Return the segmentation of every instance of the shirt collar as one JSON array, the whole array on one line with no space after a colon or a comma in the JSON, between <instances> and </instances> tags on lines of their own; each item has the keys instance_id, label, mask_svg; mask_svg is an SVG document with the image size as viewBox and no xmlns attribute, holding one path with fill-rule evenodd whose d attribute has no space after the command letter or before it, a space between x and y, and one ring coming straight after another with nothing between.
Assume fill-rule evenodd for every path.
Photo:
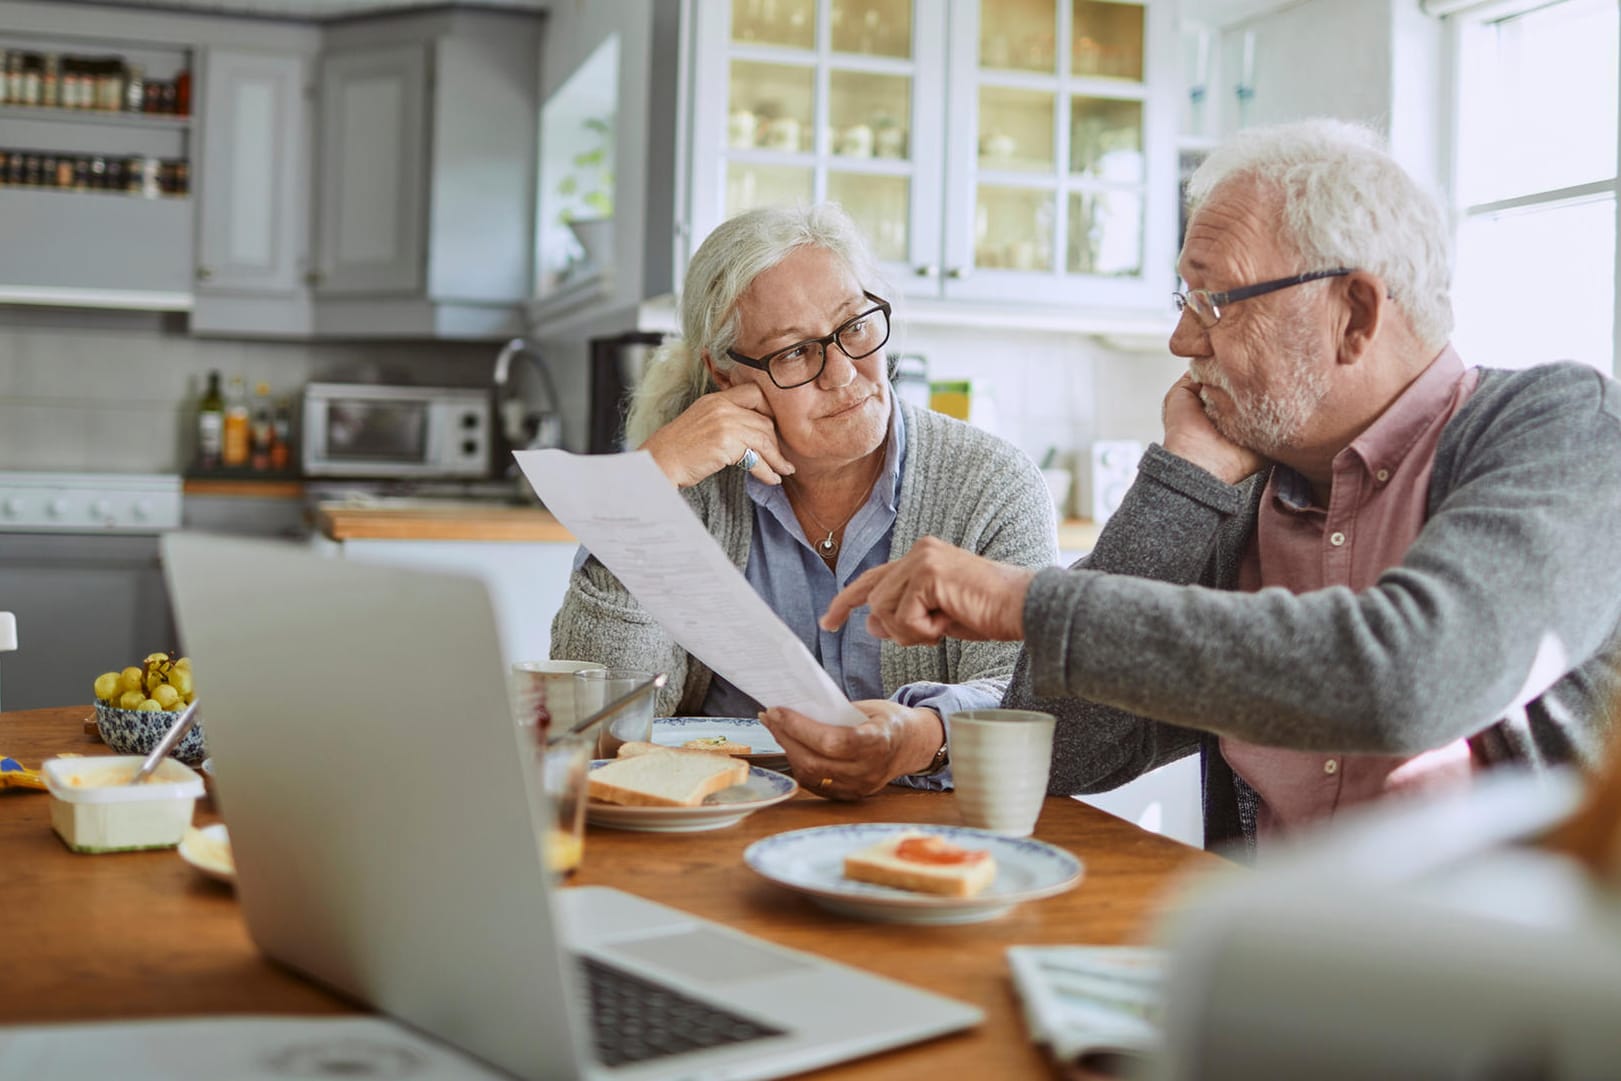
<instances>
[{"instance_id":1,"label":"shirt collar","mask_svg":"<svg viewBox=\"0 0 1621 1081\"><path fill-rule=\"evenodd\" d=\"M1461 356L1448 344L1426 368L1351 444L1336 456L1336 466L1349 464L1348 454L1360 458L1368 472L1394 471L1411 448L1453 404L1465 370Z\"/></svg>"},{"instance_id":2,"label":"shirt collar","mask_svg":"<svg viewBox=\"0 0 1621 1081\"><path fill-rule=\"evenodd\" d=\"M1336 473L1358 460L1370 475L1383 470L1393 473L1405 455L1439 416L1451 408L1459 385L1466 373L1461 357L1449 343L1417 378L1350 444L1336 455L1333 464ZM1313 508L1313 494L1308 480L1297 471L1277 463L1269 482L1270 494L1284 507L1297 512Z\"/></svg>"}]
</instances>

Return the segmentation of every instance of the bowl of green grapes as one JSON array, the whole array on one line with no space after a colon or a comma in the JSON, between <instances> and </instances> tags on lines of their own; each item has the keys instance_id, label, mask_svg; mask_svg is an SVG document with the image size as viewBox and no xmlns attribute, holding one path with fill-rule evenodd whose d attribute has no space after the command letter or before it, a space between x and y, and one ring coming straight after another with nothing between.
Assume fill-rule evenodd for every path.
<instances>
[{"instance_id":1,"label":"bowl of green grapes","mask_svg":"<svg viewBox=\"0 0 1621 1081\"><path fill-rule=\"evenodd\" d=\"M103 742L117 754L148 755L196 696L190 658L161 652L148 655L140 664L100 675L94 682L96 725ZM171 755L188 765L199 765L206 755L202 717L198 717Z\"/></svg>"}]
</instances>

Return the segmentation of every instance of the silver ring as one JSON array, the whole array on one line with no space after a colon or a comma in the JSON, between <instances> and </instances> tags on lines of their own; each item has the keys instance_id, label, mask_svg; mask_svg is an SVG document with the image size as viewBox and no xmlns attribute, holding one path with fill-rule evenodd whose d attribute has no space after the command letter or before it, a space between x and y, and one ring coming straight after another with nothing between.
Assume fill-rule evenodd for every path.
<instances>
[{"instance_id":1,"label":"silver ring","mask_svg":"<svg viewBox=\"0 0 1621 1081\"><path fill-rule=\"evenodd\" d=\"M735 468L745 472L751 471L759 463L760 458L756 451L751 447L746 447L744 453L737 462L733 463Z\"/></svg>"}]
</instances>

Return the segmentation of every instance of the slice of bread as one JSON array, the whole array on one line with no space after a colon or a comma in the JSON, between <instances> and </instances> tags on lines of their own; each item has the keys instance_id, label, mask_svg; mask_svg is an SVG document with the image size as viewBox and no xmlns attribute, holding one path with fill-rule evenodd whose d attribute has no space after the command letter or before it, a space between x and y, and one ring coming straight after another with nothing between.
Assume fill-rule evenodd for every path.
<instances>
[{"instance_id":1,"label":"slice of bread","mask_svg":"<svg viewBox=\"0 0 1621 1081\"><path fill-rule=\"evenodd\" d=\"M712 737L702 737L688 740L681 745L682 749L706 751L734 756L752 755L753 749L750 745L736 742L720 735Z\"/></svg>"},{"instance_id":2,"label":"slice of bread","mask_svg":"<svg viewBox=\"0 0 1621 1081\"><path fill-rule=\"evenodd\" d=\"M664 754L668 753L685 754L701 753L723 758L730 757L724 752L706 747L675 747L644 741L632 741L621 745L615 756L619 758L627 758L653 754Z\"/></svg>"},{"instance_id":3,"label":"slice of bread","mask_svg":"<svg viewBox=\"0 0 1621 1081\"><path fill-rule=\"evenodd\" d=\"M996 878L995 860L989 852L963 848L921 831L907 830L892 835L868 847L849 854L844 858L843 873L846 878L906 890L959 898L970 898L980 893ZM977 852L978 856L970 856L968 862L944 863L903 858L896 852L906 841L931 838L930 847L945 855Z\"/></svg>"},{"instance_id":4,"label":"slice of bread","mask_svg":"<svg viewBox=\"0 0 1621 1081\"><path fill-rule=\"evenodd\" d=\"M747 763L721 755L659 748L654 751L619 758L590 772L588 794L591 799L607 803L630 806L697 806L713 793L746 781L751 770Z\"/></svg>"}]
</instances>

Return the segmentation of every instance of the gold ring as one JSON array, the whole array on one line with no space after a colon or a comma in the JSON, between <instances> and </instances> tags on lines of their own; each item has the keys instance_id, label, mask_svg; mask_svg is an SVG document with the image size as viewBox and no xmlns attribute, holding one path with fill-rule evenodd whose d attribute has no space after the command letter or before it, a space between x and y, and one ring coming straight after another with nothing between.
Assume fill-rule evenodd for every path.
<instances>
[{"instance_id":1,"label":"gold ring","mask_svg":"<svg viewBox=\"0 0 1621 1081\"><path fill-rule=\"evenodd\" d=\"M832 784L832 778L829 776L825 776L821 781L819 787L821 789L826 789Z\"/></svg>"}]
</instances>

